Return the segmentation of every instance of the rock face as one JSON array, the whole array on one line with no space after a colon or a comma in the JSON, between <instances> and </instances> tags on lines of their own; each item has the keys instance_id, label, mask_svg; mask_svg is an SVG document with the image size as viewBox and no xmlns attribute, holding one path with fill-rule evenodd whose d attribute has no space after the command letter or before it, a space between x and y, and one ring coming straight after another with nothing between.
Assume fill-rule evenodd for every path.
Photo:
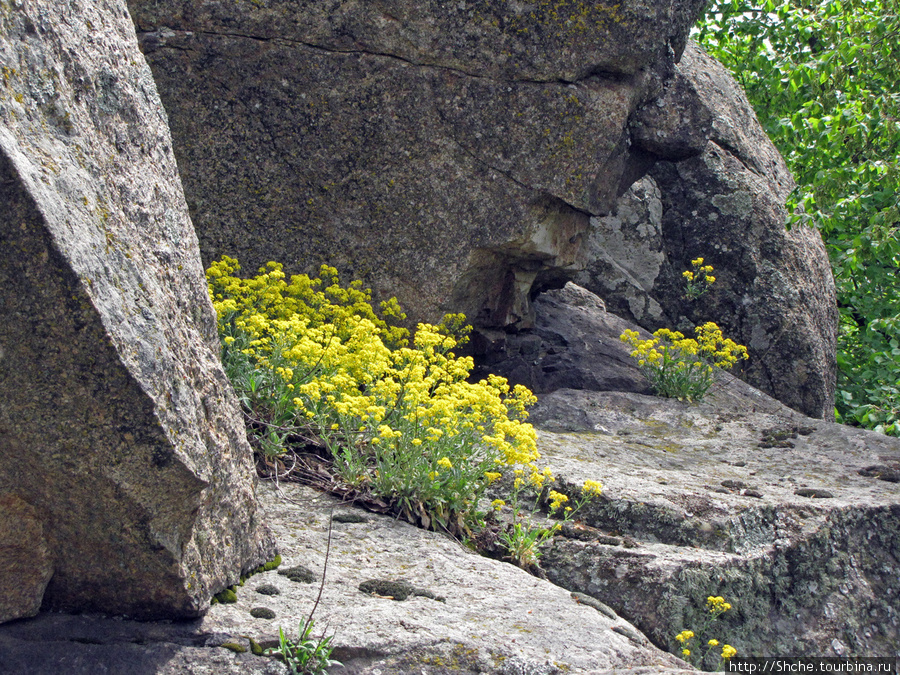
<instances>
[{"instance_id":1,"label":"rock face","mask_svg":"<svg viewBox=\"0 0 900 675\"><path fill-rule=\"evenodd\" d=\"M483 327L530 324L529 292L535 284L556 284L572 265L590 215L609 212L629 174L628 121L634 110L657 95L700 9L701 1L496 3L293 1L272 4L210 0L135 0L129 5L171 120L175 149L206 262L223 254L237 256L251 271L272 258L286 263L286 271L313 271L326 262L365 282L383 296L396 295L414 320L434 320L447 310L462 311Z\"/></svg>"},{"instance_id":2,"label":"rock face","mask_svg":"<svg viewBox=\"0 0 900 675\"><path fill-rule=\"evenodd\" d=\"M214 315L206 290L197 245L177 175L164 113L123 3L112 0L66 3L39 0L0 7L0 239L0 457L0 560L10 555L29 571L2 564L3 620L35 614L39 606L62 610L94 610L143 617L192 617L207 609L211 594L236 581L241 571L271 558L274 549L255 496L250 456L231 390L218 363ZM21 594L10 608L8 588L22 583Z\"/></svg>"},{"instance_id":3,"label":"rock face","mask_svg":"<svg viewBox=\"0 0 900 675\"><path fill-rule=\"evenodd\" d=\"M657 673L684 666L679 660L655 648L627 622L575 601L570 593L509 564L481 557L451 539L386 517L363 512L363 522L333 522L331 548L322 598L317 610L317 625L330 627L340 648L334 655L354 673L406 674L436 667L436 672L455 672L453 662L462 673L594 673L644 668ZM269 639L277 625L293 628L306 619L315 601L322 578L330 515L361 512L337 505L311 491L289 485L283 497L272 490L264 500L285 557L284 568L300 563L314 572L314 583L299 583L274 572L252 577L239 592L237 604L215 607L204 620L206 630ZM401 601L395 592L365 593L360 588L382 580L406 582L418 591ZM276 615L274 620L254 619L248 614L253 607L270 608ZM268 596L256 591L264 585L274 585L280 593Z\"/></svg>"},{"instance_id":4,"label":"rock face","mask_svg":"<svg viewBox=\"0 0 900 675\"><path fill-rule=\"evenodd\" d=\"M558 391L544 398L536 417L545 429L539 443L544 459L564 481L577 486L587 478L603 481L606 500L582 513L585 525L627 536L636 546L611 545L608 538L555 539L541 561L551 581L597 598L634 623L657 645L673 649L677 632L705 624L705 600L710 595L723 595L733 606L708 636L735 646L741 655L897 656L900 642L900 559L900 486L877 477L900 465L900 443L895 439L802 416L784 408L779 414L751 399L735 410L716 398L698 406L629 393ZM880 465L884 473L865 470Z\"/></svg>"},{"instance_id":5,"label":"rock face","mask_svg":"<svg viewBox=\"0 0 900 675\"><path fill-rule=\"evenodd\" d=\"M692 404L637 393L643 378L634 365L619 359L618 375L631 391L605 392L563 389L542 396L530 419L540 428L539 447L544 461L572 493L587 479L604 483L604 497L578 514L585 526L572 538L555 537L540 562L549 579L570 590L591 595L634 623L658 646L673 649L677 632L705 624L708 595L724 595L735 606L708 637L734 645L741 655L897 656L900 642L900 557L900 440L803 416L728 374L720 373L706 401ZM539 334L562 336L571 347L568 368L580 381L600 377L616 358L610 345L612 317L586 299L586 292L571 285L535 300ZM540 350L530 363L536 380L555 357ZM608 356L598 358L598 349L610 349Z\"/></svg>"},{"instance_id":6,"label":"rock face","mask_svg":"<svg viewBox=\"0 0 900 675\"><path fill-rule=\"evenodd\" d=\"M825 250L818 232L803 227L785 231L785 199L795 185L781 157L765 135L742 91L725 68L690 43L657 108L648 105L635 120L636 147L661 159L620 199L616 215L593 219L584 253L585 267L574 279L606 300L610 310L651 330L662 327L688 328L712 319L732 338L750 348L751 358L740 377L795 409L815 417L833 416L837 314L834 286ZM694 302L685 299L682 272L691 269L690 261L700 256L714 266L716 281L710 292ZM712 130L703 144L684 130L704 130L711 123Z\"/></svg>"},{"instance_id":7,"label":"rock face","mask_svg":"<svg viewBox=\"0 0 900 675\"><path fill-rule=\"evenodd\" d=\"M309 1L130 0L133 18L171 120L176 152L205 261L231 254L252 271L269 260L285 262L287 271L315 271L321 263L333 264L348 277L362 278L382 299L396 294L413 321L438 319L445 311L463 311L482 333L487 353L503 347L502 330L521 332L533 324L532 295L573 278L646 327L714 319L754 351L744 378L792 406L815 416L832 414L836 317L830 270L816 232L784 232L784 201L791 179L736 85L721 67L692 49L675 69L702 1L486 3ZM701 310L680 298L683 264L700 254L714 263L720 282ZM618 203L616 198L649 170L651 175Z\"/></svg>"},{"instance_id":8,"label":"rock face","mask_svg":"<svg viewBox=\"0 0 900 675\"><path fill-rule=\"evenodd\" d=\"M503 336L503 348L495 351L500 357L486 359L479 375L500 374L515 384L523 384L539 396L562 388L598 391L630 391L638 393L652 393L649 383L637 368L630 356L631 349L618 338L623 331L636 326L606 311L602 300L594 294L568 281L564 288L540 293L534 300L535 325L532 331Z\"/></svg>"},{"instance_id":9,"label":"rock face","mask_svg":"<svg viewBox=\"0 0 900 675\"><path fill-rule=\"evenodd\" d=\"M687 673L685 663L651 645L634 627L616 615L608 616L572 597L571 593L506 563L481 557L449 538L380 515L370 514L297 485L282 484L280 491L264 485L260 491L283 555L282 571L301 565L311 571L312 583L272 571L252 576L238 591L235 604L216 604L202 620L173 626L137 626L124 622L97 622L79 617L65 620L51 614L0 628L0 673L37 673L54 672L53 665L66 664L65 672L78 675L114 670L127 653L133 670L164 675L188 672L256 673L274 675L286 672L281 664L213 648L228 642L249 649L248 637L264 646L276 645L279 626L292 639L315 605L316 638L325 630L334 635L335 657L345 665L330 671L364 675L404 675L423 672L436 675L489 673L544 675L618 673ZM405 582L415 590L407 596L390 587L382 581ZM270 609L274 618L256 618L251 610ZM327 569L324 564L332 513L330 552ZM321 601L316 605L324 569L325 579ZM360 590L360 586L384 589L374 594Z\"/></svg>"},{"instance_id":10,"label":"rock face","mask_svg":"<svg viewBox=\"0 0 900 675\"><path fill-rule=\"evenodd\" d=\"M0 496L0 569L4 570L0 582L0 623L24 616L34 616L39 610L45 589L53 571L53 562L47 542L43 535L43 528L40 517L34 508L15 494L6 493Z\"/></svg>"}]
</instances>

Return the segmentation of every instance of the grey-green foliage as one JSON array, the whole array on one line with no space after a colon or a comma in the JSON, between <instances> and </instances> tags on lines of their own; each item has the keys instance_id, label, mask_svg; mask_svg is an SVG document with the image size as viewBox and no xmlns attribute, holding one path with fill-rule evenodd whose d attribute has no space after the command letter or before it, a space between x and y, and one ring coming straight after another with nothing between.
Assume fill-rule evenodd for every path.
<instances>
[{"instance_id":1,"label":"grey-green foliage","mask_svg":"<svg viewBox=\"0 0 900 675\"><path fill-rule=\"evenodd\" d=\"M810 223L820 229L828 249L837 286L841 319L839 337L837 411L840 419L900 436L900 240L897 235L900 216L900 21L897 0L783 0L753 3L742 0L712 0L695 36L708 51L726 65L743 86L766 131L783 154L799 185L790 201L792 227Z\"/></svg>"},{"instance_id":2,"label":"grey-green foliage","mask_svg":"<svg viewBox=\"0 0 900 675\"><path fill-rule=\"evenodd\" d=\"M330 658L334 647L331 643L333 636L312 637L314 622L311 618L305 624L300 626L298 639L295 643L285 635L283 629L279 627L279 646L268 650L267 653L278 656L289 668L291 675L321 675L326 673L329 667L343 664Z\"/></svg>"}]
</instances>

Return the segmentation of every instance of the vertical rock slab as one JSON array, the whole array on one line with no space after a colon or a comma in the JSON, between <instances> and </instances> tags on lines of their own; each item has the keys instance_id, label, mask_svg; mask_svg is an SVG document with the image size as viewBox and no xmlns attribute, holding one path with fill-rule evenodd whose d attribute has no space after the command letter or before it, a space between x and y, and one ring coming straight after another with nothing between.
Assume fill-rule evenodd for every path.
<instances>
[{"instance_id":1,"label":"vertical rock slab","mask_svg":"<svg viewBox=\"0 0 900 675\"><path fill-rule=\"evenodd\" d=\"M731 337L748 347L751 358L740 377L791 407L813 417L833 417L836 365L837 306L833 280L825 247L818 232L805 226L787 230L785 202L795 184L780 154L763 131L743 92L725 68L690 43L663 95L632 117L634 152L651 164L649 175L620 199L617 215L593 219L584 251L585 269L576 275L576 282L605 298L610 310L647 328L675 327L687 333L696 324L714 320ZM707 294L693 302L685 298L682 272L691 268L691 260L701 256L714 267L715 283Z\"/></svg>"},{"instance_id":2,"label":"vertical rock slab","mask_svg":"<svg viewBox=\"0 0 900 675\"><path fill-rule=\"evenodd\" d=\"M43 528L39 515L34 508L14 494L5 494L0 497L0 569L3 573L0 577L0 623L27 615L35 615L39 610L45 589L53 571L52 559L49 548L43 534Z\"/></svg>"},{"instance_id":3,"label":"vertical rock slab","mask_svg":"<svg viewBox=\"0 0 900 675\"><path fill-rule=\"evenodd\" d=\"M528 298L532 288L568 275L590 216L611 209L626 169L629 115L650 97L682 48L703 2L627 1L506 3L419 1L289 0L270 2L203 0L131 0L129 5L172 124L175 149L205 260L232 254L252 271L269 260L281 260L289 272L314 271L324 262L362 280L382 297L396 295L414 320L437 320L445 311L463 311L480 327L528 326L533 318Z\"/></svg>"},{"instance_id":4,"label":"vertical rock slab","mask_svg":"<svg viewBox=\"0 0 900 675\"><path fill-rule=\"evenodd\" d=\"M149 69L141 56L125 4L116 0L4 2L0 9L0 275L0 503L29 516L28 526L46 542L44 608L78 611L94 610L145 618L197 616L208 607L210 596L274 554L256 497L250 455L230 387L217 360L215 319L205 284L197 244L180 185L165 117ZM34 614L38 606L32 598L2 612L1 620ZM0 529L0 550L21 538L8 525ZM5 585L12 571L5 565L0 573Z\"/></svg>"}]
</instances>

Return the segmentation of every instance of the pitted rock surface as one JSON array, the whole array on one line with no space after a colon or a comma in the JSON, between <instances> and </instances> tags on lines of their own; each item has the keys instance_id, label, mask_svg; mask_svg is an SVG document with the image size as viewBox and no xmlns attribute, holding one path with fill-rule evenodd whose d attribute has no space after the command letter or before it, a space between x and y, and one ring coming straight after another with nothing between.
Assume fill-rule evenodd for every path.
<instances>
[{"instance_id":1,"label":"pitted rock surface","mask_svg":"<svg viewBox=\"0 0 900 675\"><path fill-rule=\"evenodd\" d=\"M0 531L0 548L33 546L34 567L18 610L3 602L2 620L31 615L39 608L104 611L139 616L194 617L207 608L212 594L237 580L242 570L271 559L274 545L261 521L248 446L231 389L219 364L215 319L172 152L167 121L124 4L115 0L64 3L39 0L0 6L0 280L0 501L20 504L30 545L6 527Z\"/></svg>"},{"instance_id":2,"label":"pitted rock surface","mask_svg":"<svg viewBox=\"0 0 900 675\"><path fill-rule=\"evenodd\" d=\"M900 487L859 472L869 465L896 462L900 456L898 439L802 416L735 379L723 375L708 401L696 405L641 394L560 390L543 397L532 417L541 428L539 446L544 460L571 491L588 478L604 483L603 497L579 514L585 525L631 538L633 546L607 540L556 537L540 561L550 580L598 599L635 624L657 645L672 648L677 631L704 623L706 597L721 594L734 605L715 629L743 655L896 656L900 638L900 557ZM774 447L765 441L774 435L790 438L793 447Z\"/></svg>"},{"instance_id":3,"label":"pitted rock surface","mask_svg":"<svg viewBox=\"0 0 900 675\"><path fill-rule=\"evenodd\" d=\"M324 569L329 516L337 501L296 485L282 485L283 493L266 489L262 494L287 567L300 561L325 575L324 590L316 612L316 625L335 633L336 657L353 673L403 674L412 672L449 673L454 665L462 673L564 673L637 672L641 667L666 673L684 664L646 642L640 645L611 629L618 625L638 634L637 630L618 618L612 619L590 606L577 603L568 592L511 565L479 556L444 536L379 515L368 515L369 523L333 524L329 565ZM252 636L261 643L277 635L278 624L291 631L306 618L318 596L318 585L293 584L273 571L251 577L238 592L238 603L214 606L203 622L204 631ZM411 586L443 598L440 602L411 593L401 603L361 592L360 585L379 579L404 580L403 588ZM266 600L277 616L275 621L256 620L247 613L260 596L252 590L263 583L277 586L281 593Z\"/></svg>"}]
</instances>

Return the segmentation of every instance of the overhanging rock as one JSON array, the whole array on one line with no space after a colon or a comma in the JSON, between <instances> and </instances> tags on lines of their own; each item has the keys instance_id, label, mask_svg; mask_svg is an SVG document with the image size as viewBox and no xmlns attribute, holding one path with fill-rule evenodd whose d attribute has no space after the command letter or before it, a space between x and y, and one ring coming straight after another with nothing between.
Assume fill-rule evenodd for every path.
<instances>
[{"instance_id":1,"label":"overhanging rock","mask_svg":"<svg viewBox=\"0 0 900 675\"><path fill-rule=\"evenodd\" d=\"M573 263L590 215L610 210L626 173L629 115L656 92L682 48L702 1L508 3L416 1L235 3L216 0L132 0L129 5L171 121L176 153L205 261L231 254L251 271L270 260L283 261L287 273L314 272L323 262L362 280L384 299L395 294L413 321L437 321L445 311L464 312L478 326L529 325L531 288L564 277Z\"/></svg>"},{"instance_id":2,"label":"overhanging rock","mask_svg":"<svg viewBox=\"0 0 900 675\"><path fill-rule=\"evenodd\" d=\"M836 314L829 264L817 231L784 231L784 204L792 179L739 89L720 65L684 44L703 3L656 1L499 3L426 1L230 2L219 0L129 0L140 39L171 120L175 149L205 262L230 254L252 272L271 259L283 262L288 273L314 272L325 262L371 287L379 299L397 296L411 321L437 321L444 312L464 312L478 330L475 348L488 353L502 347L504 330L517 334L534 324L533 294L572 279L609 300L612 309L650 329L713 320L752 349L746 380L809 415L833 414ZM704 255L714 264L719 281L704 314L684 303L681 273L691 259ZM652 168L653 176L617 203L631 184ZM655 220L637 218L647 208Z\"/></svg>"},{"instance_id":3,"label":"overhanging rock","mask_svg":"<svg viewBox=\"0 0 900 675\"><path fill-rule=\"evenodd\" d=\"M77 611L94 610L143 617L193 617L207 609L211 595L273 555L273 541L262 523L247 444L231 390L217 359L215 319L173 156L167 122L123 1L63 2L38 0L26 3L5 3L0 10L0 314L0 512L24 517L22 528L0 528L0 551L36 551L38 571L24 577L29 588L19 603L0 605L0 621L31 615L40 607ZM18 582L4 565L1 587ZM25 548L22 533L34 540Z\"/></svg>"}]
</instances>

